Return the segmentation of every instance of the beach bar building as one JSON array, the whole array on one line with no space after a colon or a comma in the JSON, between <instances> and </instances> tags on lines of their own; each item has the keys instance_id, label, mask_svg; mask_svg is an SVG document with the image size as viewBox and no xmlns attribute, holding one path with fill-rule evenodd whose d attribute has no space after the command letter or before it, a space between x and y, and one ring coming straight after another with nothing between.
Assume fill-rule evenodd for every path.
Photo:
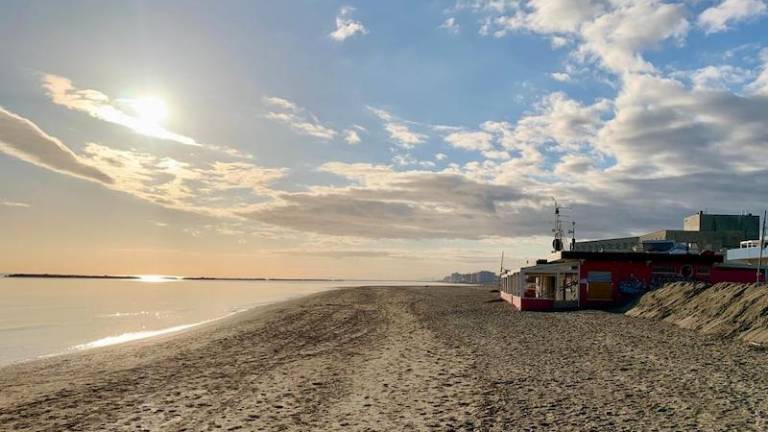
<instances>
[{"instance_id":1,"label":"beach bar building","mask_svg":"<svg viewBox=\"0 0 768 432\"><path fill-rule=\"evenodd\" d=\"M724 272L717 270L719 264L723 262L723 256L714 254L674 254L643 252L595 252L561 251L555 253L546 260L540 260L534 265L521 268L518 272L504 271L501 276L500 296L519 310L542 311L584 308L601 308L610 307L648 290L659 287L668 282L689 280L707 282L721 282L712 278L713 270L716 275L735 276L734 272Z\"/></svg>"}]
</instances>

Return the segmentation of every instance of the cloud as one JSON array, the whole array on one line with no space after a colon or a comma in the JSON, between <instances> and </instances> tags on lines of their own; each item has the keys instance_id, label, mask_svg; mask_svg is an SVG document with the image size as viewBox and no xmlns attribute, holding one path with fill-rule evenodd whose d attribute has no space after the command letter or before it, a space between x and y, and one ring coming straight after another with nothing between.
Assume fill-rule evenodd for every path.
<instances>
[{"instance_id":1,"label":"cloud","mask_svg":"<svg viewBox=\"0 0 768 432\"><path fill-rule=\"evenodd\" d=\"M751 77L751 72L742 68L729 65L711 65L692 71L688 74L693 87L698 90L727 90L730 86L741 84L747 81ZM684 76L687 74L683 73L676 75Z\"/></svg>"},{"instance_id":2,"label":"cloud","mask_svg":"<svg viewBox=\"0 0 768 432\"><path fill-rule=\"evenodd\" d=\"M76 111L84 112L95 118L114 124L126 127L139 134L191 146L202 146L192 138L169 131L158 124L155 119L145 118L138 113L132 114L123 110L122 106L135 108L140 101L136 99L125 99L118 101L113 101L105 94L97 90L89 89L77 89L68 78L46 73L43 77L43 86L54 103Z\"/></svg>"},{"instance_id":3,"label":"cloud","mask_svg":"<svg viewBox=\"0 0 768 432\"><path fill-rule=\"evenodd\" d=\"M349 16L354 10L354 8L347 6L341 8L339 13L336 18L336 30L330 33L329 36L333 39L340 42L356 35L365 35L369 33L367 29L362 22L349 18Z\"/></svg>"},{"instance_id":4,"label":"cloud","mask_svg":"<svg viewBox=\"0 0 768 432\"><path fill-rule=\"evenodd\" d=\"M90 165L108 174L114 181L110 188L133 195L139 198L165 207L207 215L233 218L237 213L257 202L269 200L273 193L269 183L284 176L286 169L261 167L245 162L223 162L217 161L196 164L175 159L132 150L121 150L94 143L88 143L81 158Z\"/></svg>"},{"instance_id":5,"label":"cloud","mask_svg":"<svg viewBox=\"0 0 768 432\"><path fill-rule=\"evenodd\" d=\"M724 0L719 4L703 11L698 18L698 24L704 29L706 33L714 33L728 30L729 26L736 23L757 18L765 14L768 8L763 0Z\"/></svg>"},{"instance_id":6,"label":"cloud","mask_svg":"<svg viewBox=\"0 0 768 432\"><path fill-rule=\"evenodd\" d=\"M427 139L426 135L412 131L408 126L402 123L389 122L384 125L391 138L405 148L410 148L415 145L423 143Z\"/></svg>"},{"instance_id":7,"label":"cloud","mask_svg":"<svg viewBox=\"0 0 768 432\"><path fill-rule=\"evenodd\" d=\"M580 41L574 56L580 61L597 60L604 67L612 72L641 71L650 71L654 68L640 55L643 51L654 48L667 39L682 41L689 28L684 5L666 3L659 0L636 0L618 1L596 0L553 0L507 1L501 6L494 0L478 0L471 9L485 16L480 34L503 37L512 32L530 32L548 36L554 48L562 47L572 40Z\"/></svg>"},{"instance_id":8,"label":"cloud","mask_svg":"<svg viewBox=\"0 0 768 432\"><path fill-rule=\"evenodd\" d=\"M552 36L551 38L550 36L550 41L553 48L560 48L565 46L569 44L571 41L569 38L561 36Z\"/></svg>"},{"instance_id":9,"label":"cloud","mask_svg":"<svg viewBox=\"0 0 768 432\"><path fill-rule=\"evenodd\" d=\"M392 140L401 147L405 149L411 149L416 145L424 143L428 139L427 135L411 130L407 122L397 119L389 112L378 108L368 107L369 110L381 120L383 121L383 125Z\"/></svg>"},{"instance_id":10,"label":"cloud","mask_svg":"<svg viewBox=\"0 0 768 432\"><path fill-rule=\"evenodd\" d=\"M555 92L544 97L535 106L535 111L523 116L517 123L514 129L506 134L504 143L507 148L521 148L531 144L536 145L552 142L562 149L577 149L585 145L589 145L604 122L604 115L610 112L612 105L610 101L601 99L590 105L586 105L572 99L560 92Z\"/></svg>"},{"instance_id":11,"label":"cloud","mask_svg":"<svg viewBox=\"0 0 768 432\"><path fill-rule=\"evenodd\" d=\"M763 48L760 53L760 57L763 63L760 72L755 80L746 87L747 91L753 94L762 95L768 96L768 48Z\"/></svg>"},{"instance_id":12,"label":"cloud","mask_svg":"<svg viewBox=\"0 0 768 432\"><path fill-rule=\"evenodd\" d=\"M595 57L608 69L615 72L640 71L649 72L655 69L641 56L641 52L657 46L661 42L668 39L675 39L679 41L687 34L689 26L684 5L663 3L653 0L634 2L599 16L593 21L585 23L581 29L582 42L578 51L582 57Z\"/></svg>"},{"instance_id":13,"label":"cloud","mask_svg":"<svg viewBox=\"0 0 768 432\"><path fill-rule=\"evenodd\" d=\"M649 75L628 75L616 102L616 114L599 133L596 147L615 156L618 162L615 168L630 177L670 177L703 172L740 172L765 168L768 162L754 156L768 145L768 133L764 126L768 120L768 98L761 96L742 96L723 91L689 89L677 80Z\"/></svg>"},{"instance_id":14,"label":"cloud","mask_svg":"<svg viewBox=\"0 0 768 432\"><path fill-rule=\"evenodd\" d=\"M419 171L398 172L387 166L364 164L329 163L322 166L321 170L335 174L354 182L353 186L316 188L309 192L281 194L281 204L266 206L245 215L260 222L327 235L348 235L369 238L459 238L474 239L489 235L504 233L511 235L524 232L525 228L509 223L510 209L504 204L521 200L525 195L511 187L481 183L456 174Z\"/></svg>"},{"instance_id":15,"label":"cloud","mask_svg":"<svg viewBox=\"0 0 768 432\"><path fill-rule=\"evenodd\" d=\"M450 17L445 20L438 28L445 30L450 33L457 34L460 32L460 27L458 23L456 21L455 17Z\"/></svg>"},{"instance_id":16,"label":"cloud","mask_svg":"<svg viewBox=\"0 0 768 432\"><path fill-rule=\"evenodd\" d=\"M362 141L358 133L355 129L348 129L344 131L344 139L347 144L354 145L358 144Z\"/></svg>"},{"instance_id":17,"label":"cloud","mask_svg":"<svg viewBox=\"0 0 768 432\"><path fill-rule=\"evenodd\" d=\"M483 131L460 131L451 133L445 136L444 139L447 143L454 147L469 150L482 151L487 150L491 150L493 147L492 143L493 137L490 133Z\"/></svg>"},{"instance_id":18,"label":"cloud","mask_svg":"<svg viewBox=\"0 0 768 432\"><path fill-rule=\"evenodd\" d=\"M218 161L196 164L133 150L122 150L95 143L87 143L81 154L77 155L55 138L47 134L29 120L0 108L0 152L51 170L100 183L107 187L165 207L208 215L228 217L237 217L236 211L241 211L256 202L263 201L274 194L268 184L286 174L286 169L261 167L244 162L222 162Z\"/></svg>"},{"instance_id":19,"label":"cloud","mask_svg":"<svg viewBox=\"0 0 768 432\"><path fill-rule=\"evenodd\" d=\"M561 72L554 72L556 73L551 73L550 76L557 81L562 82L567 82L571 80L571 78L569 74Z\"/></svg>"},{"instance_id":20,"label":"cloud","mask_svg":"<svg viewBox=\"0 0 768 432\"><path fill-rule=\"evenodd\" d=\"M106 184L110 184L114 181L109 175L85 161L66 146L58 139L47 134L31 121L0 107L0 151L9 155L33 164L59 172Z\"/></svg>"},{"instance_id":21,"label":"cloud","mask_svg":"<svg viewBox=\"0 0 768 432\"><path fill-rule=\"evenodd\" d=\"M534 105L534 110L521 116L516 123L493 121L483 122L477 130L458 129L452 128L450 133L445 136L445 141L454 147L479 152L488 160L510 160L519 174L542 174L540 165L546 161L545 151L567 154L589 152L598 133L605 122L605 118L611 111L612 105L610 101L602 99L590 105L585 105L569 98L563 93L555 92L544 97ZM515 153L514 158L509 152Z\"/></svg>"},{"instance_id":22,"label":"cloud","mask_svg":"<svg viewBox=\"0 0 768 432\"><path fill-rule=\"evenodd\" d=\"M276 97L265 97L263 100L264 105L272 111L267 111L266 118L287 125L296 132L302 135L311 136L326 141L334 139L339 133L335 130L322 124L316 116L305 109L288 100Z\"/></svg>"},{"instance_id":23,"label":"cloud","mask_svg":"<svg viewBox=\"0 0 768 432\"><path fill-rule=\"evenodd\" d=\"M508 2L513 6L506 8L492 8L484 10L499 12L512 12L495 17L492 22L498 29L493 33L495 37L504 37L509 31L527 30L539 33L565 33L576 32L582 23L593 18L604 9L602 1L582 0L531 0L524 4L520 2Z\"/></svg>"},{"instance_id":24,"label":"cloud","mask_svg":"<svg viewBox=\"0 0 768 432\"><path fill-rule=\"evenodd\" d=\"M26 208L30 208L31 207L28 203L10 201L0 200L0 205L8 207Z\"/></svg>"}]
</instances>

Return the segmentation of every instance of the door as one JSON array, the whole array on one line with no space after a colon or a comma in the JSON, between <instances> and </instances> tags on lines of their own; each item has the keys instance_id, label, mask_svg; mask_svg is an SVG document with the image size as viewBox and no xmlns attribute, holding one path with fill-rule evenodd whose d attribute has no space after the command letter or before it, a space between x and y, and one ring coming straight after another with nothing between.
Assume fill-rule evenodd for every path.
<instances>
[{"instance_id":1,"label":"door","mask_svg":"<svg viewBox=\"0 0 768 432\"><path fill-rule=\"evenodd\" d=\"M588 274L587 295L587 299L591 301L609 301L613 300L613 292L611 284L612 276L611 272L601 271L590 271Z\"/></svg>"}]
</instances>

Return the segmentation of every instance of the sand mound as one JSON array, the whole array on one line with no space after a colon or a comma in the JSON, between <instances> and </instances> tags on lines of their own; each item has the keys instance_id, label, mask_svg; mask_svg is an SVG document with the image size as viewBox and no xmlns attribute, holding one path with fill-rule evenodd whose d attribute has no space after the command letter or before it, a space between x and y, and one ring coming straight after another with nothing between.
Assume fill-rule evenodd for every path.
<instances>
[{"instance_id":1,"label":"sand mound","mask_svg":"<svg viewBox=\"0 0 768 432\"><path fill-rule=\"evenodd\" d=\"M661 320L706 334L718 335L761 344L768 344L768 284L721 283L710 286L700 283L673 283L643 296L637 305L625 314L631 316Z\"/></svg>"}]
</instances>

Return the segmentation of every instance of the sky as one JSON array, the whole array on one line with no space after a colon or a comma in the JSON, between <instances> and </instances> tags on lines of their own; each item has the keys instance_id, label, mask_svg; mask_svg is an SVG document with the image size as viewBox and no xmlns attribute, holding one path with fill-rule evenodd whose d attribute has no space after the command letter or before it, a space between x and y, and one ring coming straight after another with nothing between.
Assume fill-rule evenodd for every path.
<instances>
[{"instance_id":1,"label":"sky","mask_svg":"<svg viewBox=\"0 0 768 432\"><path fill-rule=\"evenodd\" d=\"M701 210L726 213L759 212L768 205L768 8L765 0L555 0L311 1L230 1L8 1L0 15L0 61L0 271L120 274L408 279L441 277L453 271L497 270L502 250L510 269L550 253L553 199L563 205L567 222L576 221L576 239L591 239L681 228L683 217Z\"/></svg>"}]
</instances>

